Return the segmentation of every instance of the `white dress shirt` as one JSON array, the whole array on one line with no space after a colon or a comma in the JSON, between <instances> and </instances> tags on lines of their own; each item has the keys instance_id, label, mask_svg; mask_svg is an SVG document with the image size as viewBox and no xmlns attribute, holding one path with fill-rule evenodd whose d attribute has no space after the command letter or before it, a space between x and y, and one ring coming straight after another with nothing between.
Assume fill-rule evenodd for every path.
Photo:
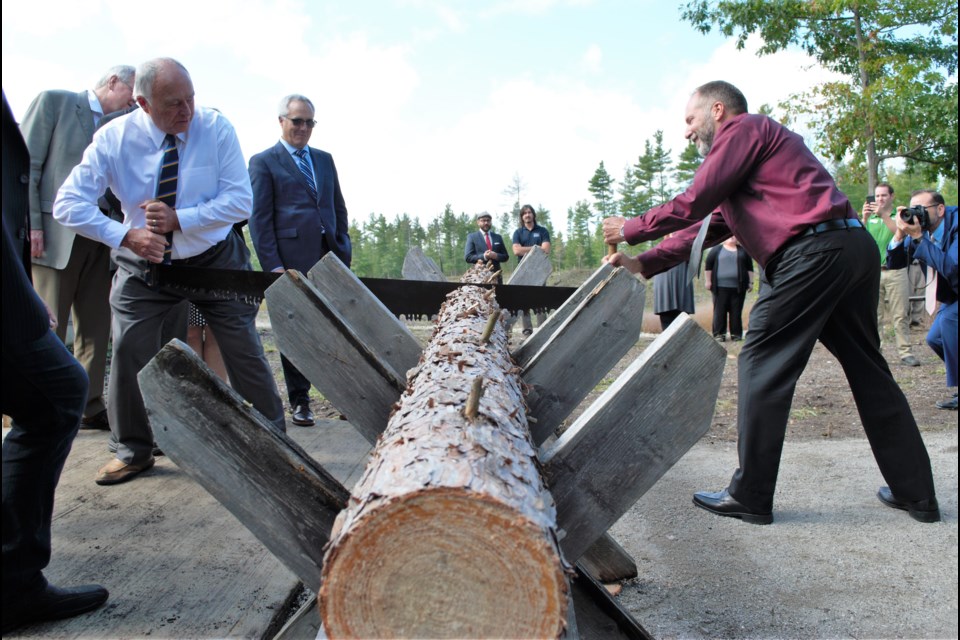
<instances>
[{"instance_id":1,"label":"white dress shirt","mask_svg":"<svg viewBox=\"0 0 960 640\"><path fill-rule=\"evenodd\" d=\"M149 115L141 109L112 121L97 131L80 164L75 167L60 189L53 207L54 219L75 232L118 249L129 228L146 228L145 215L140 205L155 198L165 133L156 127ZM197 107L187 132L178 135L179 172L175 209L182 229L173 233L172 259L181 259L196 256L226 238L234 223L247 219L252 205L252 194L248 173L234 129L227 119L215 110ZM124 215L123 224L102 214L96 202L109 186L120 201Z\"/></svg>"},{"instance_id":2,"label":"white dress shirt","mask_svg":"<svg viewBox=\"0 0 960 640\"><path fill-rule=\"evenodd\" d=\"M88 102L94 117L94 126L96 127L103 116L103 110L94 90L87 90Z\"/></svg>"}]
</instances>

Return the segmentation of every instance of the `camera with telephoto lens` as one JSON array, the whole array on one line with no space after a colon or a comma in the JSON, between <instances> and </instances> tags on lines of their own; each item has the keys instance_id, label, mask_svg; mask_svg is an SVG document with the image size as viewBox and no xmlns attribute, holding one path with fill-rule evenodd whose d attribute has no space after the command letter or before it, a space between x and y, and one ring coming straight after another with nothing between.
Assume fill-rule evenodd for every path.
<instances>
[{"instance_id":1,"label":"camera with telephoto lens","mask_svg":"<svg viewBox=\"0 0 960 640\"><path fill-rule=\"evenodd\" d=\"M925 231L929 230L930 226L930 220L927 208L921 205L917 205L902 210L899 215L903 221L909 224L919 224L920 228Z\"/></svg>"}]
</instances>

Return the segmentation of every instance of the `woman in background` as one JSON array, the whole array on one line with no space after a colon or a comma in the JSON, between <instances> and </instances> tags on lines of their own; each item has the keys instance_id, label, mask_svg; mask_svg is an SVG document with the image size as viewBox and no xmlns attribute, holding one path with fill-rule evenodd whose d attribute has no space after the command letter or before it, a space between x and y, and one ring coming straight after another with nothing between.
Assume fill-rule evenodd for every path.
<instances>
[{"instance_id":1,"label":"woman in background","mask_svg":"<svg viewBox=\"0 0 960 640\"><path fill-rule=\"evenodd\" d=\"M742 313L746 294L753 286L753 263L751 258L732 236L709 251L705 263L705 287L712 292L714 305L713 322L713 334L716 340L722 342L726 340L728 321L731 341L740 341L743 336Z\"/></svg>"}]
</instances>

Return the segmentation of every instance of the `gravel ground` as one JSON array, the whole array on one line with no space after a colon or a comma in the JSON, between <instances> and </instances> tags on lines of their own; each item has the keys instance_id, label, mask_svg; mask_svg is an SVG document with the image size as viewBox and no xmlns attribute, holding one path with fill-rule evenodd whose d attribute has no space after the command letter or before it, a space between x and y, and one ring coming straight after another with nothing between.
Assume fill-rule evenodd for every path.
<instances>
[{"instance_id":1,"label":"gravel ground","mask_svg":"<svg viewBox=\"0 0 960 640\"><path fill-rule=\"evenodd\" d=\"M620 600L656 638L957 638L958 629L957 428L950 433L926 434L944 522L921 525L903 513L883 506L873 494L883 482L865 439L788 443L784 453L772 526L756 526L710 514L691 505L692 491L722 488L737 464L734 444L701 441L610 530L637 561L640 577L625 583Z\"/></svg>"}]
</instances>

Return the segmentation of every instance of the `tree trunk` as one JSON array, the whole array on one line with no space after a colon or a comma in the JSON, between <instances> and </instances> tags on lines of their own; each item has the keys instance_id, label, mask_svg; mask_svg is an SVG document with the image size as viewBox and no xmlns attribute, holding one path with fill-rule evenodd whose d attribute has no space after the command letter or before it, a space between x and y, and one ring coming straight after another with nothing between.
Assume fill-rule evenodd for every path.
<instances>
[{"instance_id":1,"label":"tree trunk","mask_svg":"<svg viewBox=\"0 0 960 640\"><path fill-rule=\"evenodd\" d=\"M337 518L325 558L319 598L324 627L330 638L425 637L556 637L564 631L569 588L556 539L556 508L542 481L527 427L520 377L507 352L507 339L493 294L480 288L464 287L451 295L441 311L434 335L419 365L409 373L408 385L344 511ZM463 279L482 282L492 274L475 266Z\"/></svg>"},{"instance_id":2,"label":"tree trunk","mask_svg":"<svg viewBox=\"0 0 960 640\"><path fill-rule=\"evenodd\" d=\"M876 143L874 127L867 116L867 110L865 109L864 139L866 143L866 160L868 185L868 194L873 194L878 183L879 161L876 150ZM858 54L858 65L861 84L861 100L869 100L869 89L871 81L867 67L866 50L866 43L863 31L859 9L855 6L853 10L855 30Z\"/></svg>"}]
</instances>

